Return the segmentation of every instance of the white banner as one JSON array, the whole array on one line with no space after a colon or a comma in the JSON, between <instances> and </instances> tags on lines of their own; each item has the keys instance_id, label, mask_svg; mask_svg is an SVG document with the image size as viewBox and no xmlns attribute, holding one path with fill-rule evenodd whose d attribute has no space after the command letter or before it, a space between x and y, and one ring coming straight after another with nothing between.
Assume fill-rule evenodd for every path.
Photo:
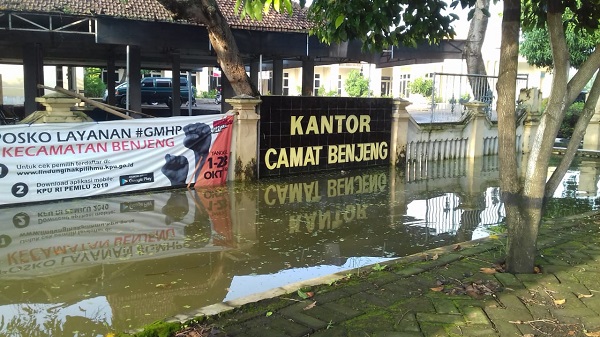
<instances>
[{"instance_id":1,"label":"white banner","mask_svg":"<svg viewBox=\"0 0 600 337\"><path fill-rule=\"evenodd\" d=\"M175 189L169 192L128 195L105 198L90 198L65 202L18 206L5 209L0 214L0 277L7 279L27 278L52 275L100 264L129 262L150 259L156 259L183 254L226 250L233 248L233 239L228 201L229 195L225 188L216 192L212 189L193 190Z\"/></svg>"},{"instance_id":2,"label":"white banner","mask_svg":"<svg viewBox=\"0 0 600 337\"><path fill-rule=\"evenodd\" d=\"M98 123L77 123L12 125L0 127L0 205L18 203L63 199L185 185L207 186L225 184L229 158L233 115L208 115L207 116L155 118L102 122Z\"/></svg>"}]
</instances>

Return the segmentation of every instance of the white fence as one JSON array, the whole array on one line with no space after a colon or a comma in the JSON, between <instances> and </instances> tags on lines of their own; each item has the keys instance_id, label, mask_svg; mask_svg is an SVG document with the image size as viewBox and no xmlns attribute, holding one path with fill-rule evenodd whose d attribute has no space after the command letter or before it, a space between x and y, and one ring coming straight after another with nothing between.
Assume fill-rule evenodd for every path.
<instances>
[{"instance_id":1,"label":"white fence","mask_svg":"<svg viewBox=\"0 0 600 337\"><path fill-rule=\"evenodd\" d=\"M411 163L452 159L472 158L497 155L499 147L497 121L489 112L490 103L478 101L461 102L460 120L441 122L423 118L422 113L409 113L405 108L411 103L403 100L397 103L398 130L395 136L398 140L396 144L397 163L404 162ZM517 125L515 151L524 153L528 151L530 140L537 127L537 123L531 122L525 125L525 121L536 115L536 105L539 100L534 99L540 93L535 89L527 89L519 96L521 105L517 112Z\"/></svg>"},{"instance_id":2,"label":"white fence","mask_svg":"<svg viewBox=\"0 0 600 337\"><path fill-rule=\"evenodd\" d=\"M479 101L487 104L485 111L491 120L496 120L496 106L498 95L496 87L498 77L468 74L434 73L432 77L433 83L433 91L431 99L431 110L432 122L436 122L457 121L463 118L466 111L465 103L472 101ZM528 88L528 75L518 75L516 92L517 96L521 90Z\"/></svg>"}]
</instances>

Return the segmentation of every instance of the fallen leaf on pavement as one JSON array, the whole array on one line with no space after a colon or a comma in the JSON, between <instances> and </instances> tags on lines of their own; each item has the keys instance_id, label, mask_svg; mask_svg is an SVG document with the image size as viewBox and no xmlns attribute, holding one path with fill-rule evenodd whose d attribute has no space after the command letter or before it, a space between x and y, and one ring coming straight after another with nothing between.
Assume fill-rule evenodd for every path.
<instances>
[{"instance_id":1,"label":"fallen leaf on pavement","mask_svg":"<svg viewBox=\"0 0 600 337\"><path fill-rule=\"evenodd\" d=\"M315 307L317 302L315 301L313 301L313 302L304 308L303 310L307 310L311 309Z\"/></svg>"},{"instance_id":2,"label":"fallen leaf on pavement","mask_svg":"<svg viewBox=\"0 0 600 337\"><path fill-rule=\"evenodd\" d=\"M584 298L589 298L593 296L593 294L585 295L587 294L580 294L577 296L579 299Z\"/></svg>"},{"instance_id":3,"label":"fallen leaf on pavement","mask_svg":"<svg viewBox=\"0 0 600 337\"><path fill-rule=\"evenodd\" d=\"M314 292L311 291L305 292L300 289L297 292L298 296L299 296L303 299L307 299L312 297L314 296Z\"/></svg>"},{"instance_id":4,"label":"fallen leaf on pavement","mask_svg":"<svg viewBox=\"0 0 600 337\"><path fill-rule=\"evenodd\" d=\"M476 299L480 299L483 298L483 295L478 292L477 290L473 289L468 289L470 290L466 290L466 294L472 298Z\"/></svg>"},{"instance_id":5,"label":"fallen leaf on pavement","mask_svg":"<svg viewBox=\"0 0 600 337\"><path fill-rule=\"evenodd\" d=\"M486 274L490 275L493 274L497 273L497 270L494 268L488 268L482 267L481 269L480 267L480 272Z\"/></svg>"},{"instance_id":6,"label":"fallen leaf on pavement","mask_svg":"<svg viewBox=\"0 0 600 337\"><path fill-rule=\"evenodd\" d=\"M435 292L441 292L444 288L444 286L438 286L440 287L436 287L430 288L430 289Z\"/></svg>"},{"instance_id":7,"label":"fallen leaf on pavement","mask_svg":"<svg viewBox=\"0 0 600 337\"><path fill-rule=\"evenodd\" d=\"M600 337L600 331L597 331L593 332L585 332L585 336L592 337Z\"/></svg>"},{"instance_id":8,"label":"fallen leaf on pavement","mask_svg":"<svg viewBox=\"0 0 600 337\"><path fill-rule=\"evenodd\" d=\"M561 305L566 303L566 299L557 299L559 300L554 300L554 304L557 305Z\"/></svg>"},{"instance_id":9,"label":"fallen leaf on pavement","mask_svg":"<svg viewBox=\"0 0 600 337\"><path fill-rule=\"evenodd\" d=\"M439 257L440 256L436 253L432 258L432 260L437 260Z\"/></svg>"}]
</instances>

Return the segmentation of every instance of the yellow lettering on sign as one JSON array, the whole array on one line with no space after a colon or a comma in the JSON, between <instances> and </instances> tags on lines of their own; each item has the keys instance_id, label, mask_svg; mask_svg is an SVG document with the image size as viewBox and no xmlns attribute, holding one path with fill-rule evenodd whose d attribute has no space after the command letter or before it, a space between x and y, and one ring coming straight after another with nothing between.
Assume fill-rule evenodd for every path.
<instances>
[{"instance_id":1,"label":"yellow lettering on sign","mask_svg":"<svg viewBox=\"0 0 600 337\"><path fill-rule=\"evenodd\" d=\"M371 132L370 124L371 120L370 115L333 115L329 116L309 116L305 126L303 123L304 116L290 116L290 135L326 134L341 133L347 132L353 134L357 132Z\"/></svg>"},{"instance_id":2,"label":"yellow lettering on sign","mask_svg":"<svg viewBox=\"0 0 600 337\"><path fill-rule=\"evenodd\" d=\"M320 161L320 152L323 148L323 146L312 146L308 147L303 147L283 148L278 150L273 148L268 149L264 157L265 166L270 170L277 169L283 167L300 167L312 165L319 165Z\"/></svg>"},{"instance_id":3,"label":"yellow lettering on sign","mask_svg":"<svg viewBox=\"0 0 600 337\"><path fill-rule=\"evenodd\" d=\"M310 116L306 129L306 134L310 134L311 132L315 134L320 134L318 126L317 117L315 116Z\"/></svg>"},{"instance_id":4,"label":"yellow lettering on sign","mask_svg":"<svg viewBox=\"0 0 600 337\"><path fill-rule=\"evenodd\" d=\"M328 164L336 164L351 162L357 162L373 160L386 159L388 156L388 142L382 142L380 143L370 143L346 144L332 145L328 146Z\"/></svg>"},{"instance_id":5,"label":"yellow lettering on sign","mask_svg":"<svg viewBox=\"0 0 600 337\"><path fill-rule=\"evenodd\" d=\"M285 167L289 167L289 161L287 153L287 150L284 148L283 147L280 151L278 159L277 166L279 168L283 166Z\"/></svg>"},{"instance_id":6,"label":"yellow lettering on sign","mask_svg":"<svg viewBox=\"0 0 600 337\"><path fill-rule=\"evenodd\" d=\"M355 115L349 115L346 122L346 127L349 133L354 133L358 130L359 126L358 119Z\"/></svg>"},{"instance_id":7,"label":"yellow lettering on sign","mask_svg":"<svg viewBox=\"0 0 600 337\"><path fill-rule=\"evenodd\" d=\"M273 148L269 148L271 149L268 149L265 155L265 164L268 169L271 170L275 169L277 167L275 163L272 161L271 160L271 156L277 154L277 150Z\"/></svg>"},{"instance_id":8,"label":"yellow lettering on sign","mask_svg":"<svg viewBox=\"0 0 600 337\"><path fill-rule=\"evenodd\" d=\"M304 135L301 122L303 118L303 116L291 116L290 135Z\"/></svg>"}]
</instances>

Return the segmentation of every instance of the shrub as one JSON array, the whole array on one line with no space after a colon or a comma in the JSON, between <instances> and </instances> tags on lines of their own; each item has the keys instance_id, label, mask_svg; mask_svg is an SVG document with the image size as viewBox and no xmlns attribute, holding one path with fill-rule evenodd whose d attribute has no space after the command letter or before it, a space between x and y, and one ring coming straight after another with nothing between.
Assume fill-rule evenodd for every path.
<instances>
[{"instance_id":1,"label":"shrub","mask_svg":"<svg viewBox=\"0 0 600 337\"><path fill-rule=\"evenodd\" d=\"M431 79L426 79L421 77L416 79L409 84L409 89L411 93L420 94L426 97L430 97L433 93L433 80Z\"/></svg>"},{"instance_id":2,"label":"shrub","mask_svg":"<svg viewBox=\"0 0 600 337\"><path fill-rule=\"evenodd\" d=\"M567 109L566 113L558 132L557 137L560 138L570 138L573 133L574 127L583 109L585 103L581 102L575 102Z\"/></svg>"},{"instance_id":3,"label":"shrub","mask_svg":"<svg viewBox=\"0 0 600 337\"><path fill-rule=\"evenodd\" d=\"M208 91L204 91L200 92L200 97L203 98L215 98L216 94L216 89L212 89Z\"/></svg>"},{"instance_id":4,"label":"shrub","mask_svg":"<svg viewBox=\"0 0 600 337\"><path fill-rule=\"evenodd\" d=\"M345 82L345 87L346 91L350 97L367 97L370 93L368 80L361 74L356 70L352 70L349 74L347 79Z\"/></svg>"},{"instance_id":5,"label":"shrub","mask_svg":"<svg viewBox=\"0 0 600 337\"><path fill-rule=\"evenodd\" d=\"M84 89L86 97L103 97L106 86L102 80L102 71L100 68L86 67L84 70Z\"/></svg>"}]
</instances>

